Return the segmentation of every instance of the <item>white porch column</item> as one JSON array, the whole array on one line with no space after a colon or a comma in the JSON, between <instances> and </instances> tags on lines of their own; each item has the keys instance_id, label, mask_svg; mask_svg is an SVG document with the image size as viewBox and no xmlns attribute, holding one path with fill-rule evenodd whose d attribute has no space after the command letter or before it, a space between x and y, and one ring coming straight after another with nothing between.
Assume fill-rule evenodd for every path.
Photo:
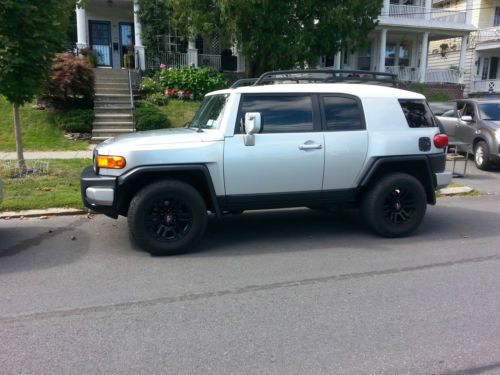
<instances>
[{"instance_id":1,"label":"white porch column","mask_svg":"<svg viewBox=\"0 0 500 375\"><path fill-rule=\"evenodd\" d=\"M135 41L135 64L136 68L140 68L141 70L145 70L146 68L145 53L145 49L142 43L142 26L139 19L138 14L139 8L139 4L138 0L134 0L134 19Z\"/></svg>"},{"instance_id":2,"label":"white porch column","mask_svg":"<svg viewBox=\"0 0 500 375\"><path fill-rule=\"evenodd\" d=\"M418 63L418 41L416 36L412 41L412 52L411 57L412 55L411 63L411 67L416 68Z\"/></svg>"},{"instance_id":3,"label":"white porch column","mask_svg":"<svg viewBox=\"0 0 500 375\"><path fill-rule=\"evenodd\" d=\"M394 64L395 66L399 66L400 64L400 53L401 43L399 41L396 43L395 50L395 59Z\"/></svg>"},{"instance_id":4,"label":"white porch column","mask_svg":"<svg viewBox=\"0 0 500 375\"><path fill-rule=\"evenodd\" d=\"M77 35L77 48L80 49L88 47L87 38L87 29L86 12L84 8L82 8L76 7L76 13Z\"/></svg>"},{"instance_id":5,"label":"white porch column","mask_svg":"<svg viewBox=\"0 0 500 375\"><path fill-rule=\"evenodd\" d=\"M463 35L461 41L461 45L459 61L459 71L461 72L460 83L463 83L465 74L465 65L467 49L468 36L467 35Z\"/></svg>"},{"instance_id":6,"label":"white porch column","mask_svg":"<svg viewBox=\"0 0 500 375\"><path fill-rule=\"evenodd\" d=\"M466 18L465 23L467 24L471 24L472 22L472 14L473 4L473 0L467 0L466 5Z\"/></svg>"},{"instance_id":7,"label":"white porch column","mask_svg":"<svg viewBox=\"0 0 500 375\"><path fill-rule=\"evenodd\" d=\"M189 39L188 44L188 52L187 50L188 56L188 65L193 68L198 68L198 51L196 47L196 43L194 39Z\"/></svg>"},{"instance_id":8,"label":"white porch column","mask_svg":"<svg viewBox=\"0 0 500 375\"><path fill-rule=\"evenodd\" d=\"M387 29L382 29L381 31L379 47L379 56L378 71L381 72L385 72L385 63L386 47Z\"/></svg>"},{"instance_id":9,"label":"white porch column","mask_svg":"<svg viewBox=\"0 0 500 375\"><path fill-rule=\"evenodd\" d=\"M421 50L420 63L420 68L419 70L420 74L419 81L420 83L424 83L426 74L427 66L428 48L428 44L429 32L424 32L422 38Z\"/></svg>"},{"instance_id":10,"label":"white porch column","mask_svg":"<svg viewBox=\"0 0 500 375\"><path fill-rule=\"evenodd\" d=\"M383 3L382 15L385 16L389 16L390 6L390 0L384 0Z\"/></svg>"},{"instance_id":11,"label":"white porch column","mask_svg":"<svg viewBox=\"0 0 500 375\"><path fill-rule=\"evenodd\" d=\"M335 54L334 59L334 69L335 69L339 70L341 66L341 51L339 51Z\"/></svg>"},{"instance_id":12,"label":"white porch column","mask_svg":"<svg viewBox=\"0 0 500 375\"><path fill-rule=\"evenodd\" d=\"M425 0L425 18L426 20L430 20L431 19L432 5L432 0Z\"/></svg>"}]
</instances>

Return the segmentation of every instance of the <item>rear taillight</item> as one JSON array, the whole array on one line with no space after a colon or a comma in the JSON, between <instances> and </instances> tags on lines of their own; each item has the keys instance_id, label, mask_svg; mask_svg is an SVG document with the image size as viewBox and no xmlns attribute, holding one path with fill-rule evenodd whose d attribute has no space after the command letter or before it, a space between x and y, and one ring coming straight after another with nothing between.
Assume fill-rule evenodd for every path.
<instances>
[{"instance_id":1,"label":"rear taillight","mask_svg":"<svg viewBox=\"0 0 500 375\"><path fill-rule=\"evenodd\" d=\"M436 134L433 139L435 147L438 148L446 148L448 145L448 136L445 134Z\"/></svg>"}]
</instances>

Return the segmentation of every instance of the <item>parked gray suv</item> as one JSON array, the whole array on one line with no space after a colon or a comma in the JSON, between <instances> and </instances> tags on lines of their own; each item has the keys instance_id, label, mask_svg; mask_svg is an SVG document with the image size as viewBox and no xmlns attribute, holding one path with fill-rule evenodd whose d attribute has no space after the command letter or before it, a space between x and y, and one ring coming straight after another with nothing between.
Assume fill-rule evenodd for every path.
<instances>
[{"instance_id":1,"label":"parked gray suv","mask_svg":"<svg viewBox=\"0 0 500 375\"><path fill-rule=\"evenodd\" d=\"M454 107L443 113L437 117L442 124L451 144L454 142L463 142L469 144L474 154L475 165L480 169L487 170L493 163L500 163L500 100L482 99L465 99L456 101ZM462 148L467 145L461 145L462 151L466 151Z\"/></svg>"}]
</instances>

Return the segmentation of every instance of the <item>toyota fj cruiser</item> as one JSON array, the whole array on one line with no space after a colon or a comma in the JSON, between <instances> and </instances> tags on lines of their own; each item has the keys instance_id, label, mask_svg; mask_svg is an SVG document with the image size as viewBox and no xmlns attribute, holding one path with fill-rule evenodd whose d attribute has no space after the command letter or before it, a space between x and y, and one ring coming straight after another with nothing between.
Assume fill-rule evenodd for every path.
<instances>
[{"instance_id":1,"label":"toyota fj cruiser","mask_svg":"<svg viewBox=\"0 0 500 375\"><path fill-rule=\"evenodd\" d=\"M293 207L329 207L339 203L348 203L360 208L361 214L370 229L385 237L399 237L407 235L418 227L426 213L426 204L436 204L435 190L449 184L452 173L444 172L446 139L422 95L382 85L342 83L348 81L379 83L387 78L381 73L346 76L331 70L268 72L256 81L247 81L227 89L207 94L192 122L184 128L142 132L117 137L99 144L94 150L94 164L82 171L81 188L84 205L92 210L116 218L120 215L127 216L131 237L144 249L155 255L168 255L189 251L203 236L207 223L207 211L217 216L248 210Z\"/></svg>"}]
</instances>

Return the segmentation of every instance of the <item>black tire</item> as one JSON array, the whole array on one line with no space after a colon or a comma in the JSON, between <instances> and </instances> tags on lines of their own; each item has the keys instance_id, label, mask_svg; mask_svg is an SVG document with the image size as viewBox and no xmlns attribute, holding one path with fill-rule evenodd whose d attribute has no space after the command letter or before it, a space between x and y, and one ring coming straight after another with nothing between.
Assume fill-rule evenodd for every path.
<instances>
[{"instance_id":1,"label":"black tire","mask_svg":"<svg viewBox=\"0 0 500 375\"><path fill-rule=\"evenodd\" d=\"M484 141L480 141L475 145L474 150L474 158L475 164L478 169L484 170L488 170L491 166L491 162L489 156L489 149L488 144Z\"/></svg>"},{"instance_id":2,"label":"black tire","mask_svg":"<svg viewBox=\"0 0 500 375\"><path fill-rule=\"evenodd\" d=\"M402 173L395 173L383 177L377 181L364 196L361 203L361 215L368 226L378 234L385 237L403 237L414 231L420 224L425 214L427 206L426 194L423 185L414 177L410 175Z\"/></svg>"},{"instance_id":3,"label":"black tire","mask_svg":"<svg viewBox=\"0 0 500 375\"><path fill-rule=\"evenodd\" d=\"M205 203L198 191L191 186L183 182L175 180L167 180L154 183L145 187L137 193L131 201L128 213L128 221L130 234L138 245L152 255L159 256L180 254L190 251L202 237L205 231L207 223L207 211Z\"/></svg>"}]
</instances>

